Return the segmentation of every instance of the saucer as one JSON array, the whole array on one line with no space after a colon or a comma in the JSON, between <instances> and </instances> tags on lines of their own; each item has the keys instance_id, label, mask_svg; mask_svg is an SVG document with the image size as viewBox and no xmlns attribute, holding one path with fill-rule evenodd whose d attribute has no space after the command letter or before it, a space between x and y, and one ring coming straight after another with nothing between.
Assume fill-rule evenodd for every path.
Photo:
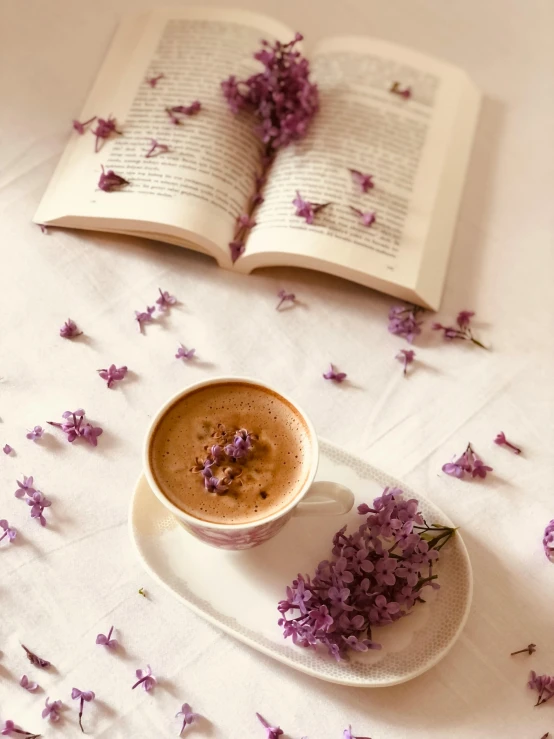
<instances>
[{"instance_id":1,"label":"saucer","mask_svg":"<svg viewBox=\"0 0 554 739\"><path fill-rule=\"evenodd\" d=\"M426 603L416 605L410 615L388 626L372 630L374 640L382 644L382 649L354 655L350 661L337 662L325 653L295 646L290 640L284 640L278 622L277 602L285 597L285 588L299 574L312 574L319 561L329 557L333 534L347 523L349 532L355 530L363 520L355 511L358 504L372 501L386 486L402 488L407 497L418 498L423 515L429 522L453 525L435 505L403 484L326 441L320 440L320 463L316 479L335 481L350 487L355 496L355 506L348 514L328 517L293 517L275 537L256 548L239 551L219 550L198 540L186 532L153 493L143 474L138 480L131 503L129 521L131 537L142 565L151 576L173 593L176 599L211 623L257 650L293 668L323 680L356 687L385 687L410 680L434 666L450 649L460 634L468 616L472 595L472 571L466 548L459 531L442 550L437 572L441 590L426 593Z\"/></svg>"}]
</instances>

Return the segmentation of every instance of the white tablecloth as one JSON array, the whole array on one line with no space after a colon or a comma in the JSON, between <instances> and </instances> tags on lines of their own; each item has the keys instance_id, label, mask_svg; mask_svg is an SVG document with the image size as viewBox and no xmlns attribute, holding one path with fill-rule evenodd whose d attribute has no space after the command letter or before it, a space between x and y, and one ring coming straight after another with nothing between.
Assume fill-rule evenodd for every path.
<instances>
[{"instance_id":1,"label":"white tablecloth","mask_svg":"<svg viewBox=\"0 0 554 739\"><path fill-rule=\"evenodd\" d=\"M0 446L9 441L16 456L0 456L1 514L20 530L17 545L0 544L0 716L48 736L76 736L76 706L72 704L57 728L39 718L45 697L68 699L72 687L97 691L97 702L85 707L85 728L99 738L176 736L175 711L185 699L208 719L193 735L211 737L264 737L253 713L260 711L294 738L338 739L350 722L356 734L381 739L504 737L537 739L554 727L554 704L533 709L533 696L525 686L529 668L554 673L553 607L554 567L545 560L540 542L544 525L554 516L553 269L553 5L543 0L442 3L437 0L283 2L277 15L314 39L327 33L364 32L402 43L462 65L486 94L471 163L440 318L452 319L462 307L477 311L479 334L493 351L444 343L428 330L416 346L418 363L407 380L393 356L407 344L387 333L388 298L331 277L284 268L245 278L219 269L211 260L177 248L125 238L58 231L45 235L30 221L103 57L118 16L150 5L132 0L3 0L0 4L0 290ZM273 383L305 406L321 434L405 481L438 503L463 530L475 571L475 601L463 636L440 665L408 684L378 691L349 689L310 679L262 656L201 621L150 580L134 557L126 525L130 494L140 469L141 438L151 415L168 396L191 381L217 374L246 374ZM105 429L98 448L68 444L53 430L37 445L25 438L26 429L80 406ZM469 441L496 472L484 482L464 482L445 477L439 468ZM12 493L21 474L31 475L52 502L48 528L40 528ZM159 285L183 302L162 325L149 326L144 337L137 334L133 311L153 302ZM94 371L113 362L130 366L131 376L110 392ZM151 664L161 684L153 694L130 690L136 668ZM116 656L95 645L95 636L115 624L125 652ZM43 673L26 663L20 641L54 662L55 672ZM330 359L349 375L352 384L338 387L320 377ZM273 310L281 287L294 291L303 304L282 314ZM76 342L60 340L57 329L70 315L86 334ZM501 429L525 448L521 458L491 443ZM196 347L200 361L184 365L172 358L178 341ZM45 692L32 696L17 685L23 671L39 680ZM536 655L508 656L531 642L537 643ZM270 12L272 2L243 1L243 6ZM150 598L136 594L143 585Z\"/></svg>"}]
</instances>

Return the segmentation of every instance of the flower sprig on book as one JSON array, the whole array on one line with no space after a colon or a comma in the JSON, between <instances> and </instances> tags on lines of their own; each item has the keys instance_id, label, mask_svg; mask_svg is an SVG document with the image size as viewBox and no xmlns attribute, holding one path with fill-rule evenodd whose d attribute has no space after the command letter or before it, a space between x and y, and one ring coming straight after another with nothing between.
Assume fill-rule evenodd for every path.
<instances>
[{"instance_id":1,"label":"flower sprig on book","mask_svg":"<svg viewBox=\"0 0 554 739\"><path fill-rule=\"evenodd\" d=\"M262 41L262 48L254 54L254 58L263 64L263 71L240 81L233 75L221 83L222 92L234 114L242 110L249 110L256 121L255 131L265 146L260 159L260 170L255 177L255 189L246 212L239 220L233 240L229 244L232 261L236 261L244 251L246 235L251 227L253 211L263 202L262 190L269 169L278 150L304 137L319 107L318 87L310 79L310 62L294 47L304 38L297 32L289 43Z\"/></svg>"}]
</instances>

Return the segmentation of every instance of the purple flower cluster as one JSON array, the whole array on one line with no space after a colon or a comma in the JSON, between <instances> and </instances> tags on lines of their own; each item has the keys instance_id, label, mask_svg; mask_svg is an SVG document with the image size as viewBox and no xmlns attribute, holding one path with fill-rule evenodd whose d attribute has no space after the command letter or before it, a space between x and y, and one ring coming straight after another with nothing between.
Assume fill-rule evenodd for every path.
<instances>
[{"instance_id":1,"label":"purple flower cluster","mask_svg":"<svg viewBox=\"0 0 554 739\"><path fill-rule=\"evenodd\" d=\"M554 563L554 519L552 519L546 527L544 532L543 541L543 546L545 555L550 561Z\"/></svg>"},{"instance_id":2,"label":"purple flower cluster","mask_svg":"<svg viewBox=\"0 0 554 739\"><path fill-rule=\"evenodd\" d=\"M143 328L144 324L153 322L155 317L154 316L157 307L158 313L165 313L173 306L177 304L177 298L168 292L158 288L159 296L155 301L155 305L147 306L145 311L135 311L135 319L137 322L139 332L143 334Z\"/></svg>"},{"instance_id":3,"label":"purple flower cluster","mask_svg":"<svg viewBox=\"0 0 554 739\"><path fill-rule=\"evenodd\" d=\"M328 371L325 373L323 373L323 378L327 380L331 380L339 384L343 382L347 377L347 373L337 371L334 365L330 363Z\"/></svg>"},{"instance_id":4,"label":"purple flower cluster","mask_svg":"<svg viewBox=\"0 0 554 739\"><path fill-rule=\"evenodd\" d=\"M296 209L295 214L296 216L304 218L307 224L313 224L315 216L319 211L331 204L329 202L320 204L304 200L298 190L296 192L296 197L292 202Z\"/></svg>"},{"instance_id":5,"label":"purple flower cluster","mask_svg":"<svg viewBox=\"0 0 554 739\"><path fill-rule=\"evenodd\" d=\"M0 519L0 529L2 529L4 533L0 537L0 543L6 536L9 543L14 541L17 535L17 530L9 525L8 521L5 519Z\"/></svg>"},{"instance_id":6,"label":"purple flower cluster","mask_svg":"<svg viewBox=\"0 0 554 739\"><path fill-rule=\"evenodd\" d=\"M101 165L102 171L98 183L98 188L106 192L110 192L130 183L127 180L117 174L112 170L105 171L103 165Z\"/></svg>"},{"instance_id":7,"label":"purple flower cluster","mask_svg":"<svg viewBox=\"0 0 554 739\"><path fill-rule=\"evenodd\" d=\"M183 118L182 116L190 117L198 113L201 109L201 103L197 100L190 105L180 105L169 107L165 109L171 121L175 125L181 125Z\"/></svg>"},{"instance_id":8,"label":"purple flower cluster","mask_svg":"<svg viewBox=\"0 0 554 739\"><path fill-rule=\"evenodd\" d=\"M68 318L68 320L64 323L59 332L61 337L70 339L78 336L82 334L82 331L79 331L76 323L72 319Z\"/></svg>"},{"instance_id":9,"label":"purple flower cluster","mask_svg":"<svg viewBox=\"0 0 554 739\"><path fill-rule=\"evenodd\" d=\"M320 643L337 659L344 658L350 650L361 651L381 648L372 638L372 627L389 625L407 614L420 599L424 587L438 588L433 568L439 556L439 551L454 533L455 529L427 524L418 509L418 500L404 500L402 489L387 489L373 501L373 507L362 503L357 511L367 519L354 534L346 535L346 525L333 538L332 559L320 562L313 578L298 575L286 592L286 599L279 602L278 609L282 616L279 622L285 638L291 637L296 645L315 648Z\"/></svg>"},{"instance_id":10,"label":"purple flower cluster","mask_svg":"<svg viewBox=\"0 0 554 739\"><path fill-rule=\"evenodd\" d=\"M361 224L365 227L371 227L376 220L376 216L375 212L371 211L363 211L357 208L350 206L351 211L355 213L359 217Z\"/></svg>"},{"instance_id":11,"label":"purple flower cluster","mask_svg":"<svg viewBox=\"0 0 554 739\"><path fill-rule=\"evenodd\" d=\"M29 692L33 692L37 690L40 686L35 682L28 679L27 675L23 674L19 681L19 685Z\"/></svg>"},{"instance_id":12,"label":"purple flower cluster","mask_svg":"<svg viewBox=\"0 0 554 739\"><path fill-rule=\"evenodd\" d=\"M24 476L22 482L16 480L18 487L14 494L17 498L25 500L28 506L32 506L30 514L32 518L37 518L42 526L46 526L46 520L44 516L44 509L51 506L51 501L46 498L41 491L37 490L33 487L34 481L32 476L28 477Z\"/></svg>"},{"instance_id":13,"label":"purple flower cluster","mask_svg":"<svg viewBox=\"0 0 554 739\"><path fill-rule=\"evenodd\" d=\"M239 82L235 76L231 76L221 84L223 93L233 113L237 113L242 109L247 109L253 112L259 122L256 131L263 142L268 145L268 149L273 152L304 136L318 108L319 103L317 86L310 81L310 72L309 63L294 46L304 38L298 32L292 41L286 44L277 41L273 44L263 40L262 49L254 54L254 58L263 64L263 71Z\"/></svg>"},{"instance_id":14,"label":"purple flower cluster","mask_svg":"<svg viewBox=\"0 0 554 739\"><path fill-rule=\"evenodd\" d=\"M112 649L116 649L118 646L118 641L115 639L111 639L114 628L112 625L109 630L107 635L102 634L98 634L96 638L96 644L106 646Z\"/></svg>"},{"instance_id":15,"label":"purple flower cluster","mask_svg":"<svg viewBox=\"0 0 554 739\"><path fill-rule=\"evenodd\" d=\"M504 433L505 432L499 432L494 440L494 443L500 446L505 446L513 451L516 455L520 455L522 453L522 449L518 447L512 443L508 441Z\"/></svg>"},{"instance_id":16,"label":"purple flower cluster","mask_svg":"<svg viewBox=\"0 0 554 739\"><path fill-rule=\"evenodd\" d=\"M554 697L554 676L542 675L537 675L535 671L531 671L529 676L528 687L536 691L538 695L535 706L541 705Z\"/></svg>"},{"instance_id":17,"label":"purple flower cluster","mask_svg":"<svg viewBox=\"0 0 554 739\"><path fill-rule=\"evenodd\" d=\"M99 151L101 147L101 141L109 138L113 134L121 135L123 133L116 128L117 123L114 117L109 116L108 119L98 118L96 129L91 131L96 138L95 143L95 152Z\"/></svg>"},{"instance_id":18,"label":"purple flower cluster","mask_svg":"<svg viewBox=\"0 0 554 739\"><path fill-rule=\"evenodd\" d=\"M460 479L464 477L466 473L473 478L479 477L484 480L488 472L492 472L493 468L485 464L477 455L469 442L466 449L462 455L453 462L446 463L442 467L442 471L449 475Z\"/></svg>"},{"instance_id":19,"label":"purple flower cluster","mask_svg":"<svg viewBox=\"0 0 554 739\"><path fill-rule=\"evenodd\" d=\"M64 421L60 423L48 421L48 424L59 428L67 435L67 441L72 443L79 438L83 438L90 444L95 447L97 446L97 439L103 433L103 429L99 427L95 427L90 423L85 421L85 412L82 408L75 411L65 411L62 415Z\"/></svg>"},{"instance_id":20,"label":"purple flower cluster","mask_svg":"<svg viewBox=\"0 0 554 739\"><path fill-rule=\"evenodd\" d=\"M60 712L62 708L62 700L56 700L51 703L49 697L47 697L45 703L45 707L42 711L42 717L47 718L52 722L57 722L60 718Z\"/></svg>"},{"instance_id":21,"label":"purple flower cluster","mask_svg":"<svg viewBox=\"0 0 554 739\"><path fill-rule=\"evenodd\" d=\"M36 441L42 437L44 433L44 429L41 426L37 425L31 430L26 434L26 438L30 440Z\"/></svg>"},{"instance_id":22,"label":"purple flower cluster","mask_svg":"<svg viewBox=\"0 0 554 739\"><path fill-rule=\"evenodd\" d=\"M367 193L370 189L374 188L373 175L363 173L358 170L354 169L349 169L349 171L355 184L359 187L362 193Z\"/></svg>"},{"instance_id":23,"label":"purple flower cluster","mask_svg":"<svg viewBox=\"0 0 554 739\"><path fill-rule=\"evenodd\" d=\"M191 468L191 472L200 474L204 480L204 485L207 492L221 494L227 492L234 479L239 477L242 473L241 464L247 460L253 450L253 443L259 438L245 429L238 430L233 433L228 432L221 424L213 435L218 443L205 447L207 454L205 460L197 459L195 465ZM223 471L223 476L218 478L216 467Z\"/></svg>"},{"instance_id":24,"label":"purple flower cluster","mask_svg":"<svg viewBox=\"0 0 554 739\"><path fill-rule=\"evenodd\" d=\"M80 702L79 713L79 726L84 734L84 729L82 723L82 716L85 702L92 702L95 698L95 693L92 691L82 691L76 688L72 689L71 697L74 701L78 699Z\"/></svg>"},{"instance_id":25,"label":"purple flower cluster","mask_svg":"<svg viewBox=\"0 0 554 739\"><path fill-rule=\"evenodd\" d=\"M123 366L118 368L113 364L106 369L98 370L100 377L105 380L107 384L107 388L111 388L114 383L123 379L126 375L128 370L127 366Z\"/></svg>"},{"instance_id":26,"label":"purple flower cluster","mask_svg":"<svg viewBox=\"0 0 554 739\"><path fill-rule=\"evenodd\" d=\"M192 724L200 716L193 712L190 705L187 703L183 703L179 712L177 712L175 718L182 718L182 725L179 734L181 736L187 725Z\"/></svg>"},{"instance_id":27,"label":"purple flower cluster","mask_svg":"<svg viewBox=\"0 0 554 739\"><path fill-rule=\"evenodd\" d=\"M304 136L318 108L318 87L310 81L309 63L294 47L303 38L298 32L292 41L285 45L277 41L273 44L262 40L262 49L254 54L254 58L263 64L263 71L239 82L233 74L221 83L222 92L234 114L244 109L250 111L258 122L255 131L265 145L261 161L261 170L256 174L254 193L250 200L248 211L238 217L237 229L229 246L231 259L233 263L244 253L247 233L255 224L252 213L264 200L261 192L266 180L266 176L277 150Z\"/></svg>"},{"instance_id":28,"label":"purple flower cluster","mask_svg":"<svg viewBox=\"0 0 554 739\"><path fill-rule=\"evenodd\" d=\"M147 665L147 670L136 669L136 676L138 679L132 687L134 690L137 686L142 684L144 690L148 692L154 688L157 682L156 677L152 673L150 665Z\"/></svg>"},{"instance_id":29,"label":"purple flower cluster","mask_svg":"<svg viewBox=\"0 0 554 739\"><path fill-rule=\"evenodd\" d=\"M156 76L150 77L151 78L146 78L146 82L150 85L150 87L154 88L156 87L159 80L165 77L166 76L162 73L161 73Z\"/></svg>"},{"instance_id":30,"label":"purple flower cluster","mask_svg":"<svg viewBox=\"0 0 554 739\"><path fill-rule=\"evenodd\" d=\"M421 333L421 326L424 321L418 321L416 316L424 310L421 308L412 304L412 306L393 306L389 312L389 319L388 330L390 333L404 337L409 343L413 343L415 337Z\"/></svg>"},{"instance_id":31,"label":"purple flower cluster","mask_svg":"<svg viewBox=\"0 0 554 739\"><path fill-rule=\"evenodd\" d=\"M285 289L279 291L277 296L280 300L276 307L276 310L279 311L282 305L286 302L291 302L291 308L296 299L295 294L291 293L287 293Z\"/></svg>"},{"instance_id":32,"label":"purple flower cluster","mask_svg":"<svg viewBox=\"0 0 554 739\"><path fill-rule=\"evenodd\" d=\"M456 320L456 326L445 326L438 322L433 323L431 328L435 331L443 331L443 337L447 340L466 340L482 348L487 349L484 345L473 336L471 325L471 320L476 313L468 310L463 310L458 313Z\"/></svg>"},{"instance_id":33,"label":"purple flower cluster","mask_svg":"<svg viewBox=\"0 0 554 739\"><path fill-rule=\"evenodd\" d=\"M403 373L406 377L408 365L414 361L415 355L415 350L410 350L402 349L396 356L397 360L402 362L404 366Z\"/></svg>"},{"instance_id":34,"label":"purple flower cluster","mask_svg":"<svg viewBox=\"0 0 554 739\"><path fill-rule=\"evenodd\" d=\"M151 144L150 148L146 154L144 158L153 158L163 153L167 153L169 150L169 146L164 144L159 143L156 139L151 139Z\"/></svg>"},{"instance_id":35,"label":"purple flower cluster","mask_svg":"<svg viewBox=\"0 0 554 739\"><path fill-rule=\"evenodd\" d=\"M21 646L25 652L28 659L31 664L36 667L43 669L50 667L51 663L47 660L40 657L27 648L23 643Z\"/></svg>"}]
</instances>

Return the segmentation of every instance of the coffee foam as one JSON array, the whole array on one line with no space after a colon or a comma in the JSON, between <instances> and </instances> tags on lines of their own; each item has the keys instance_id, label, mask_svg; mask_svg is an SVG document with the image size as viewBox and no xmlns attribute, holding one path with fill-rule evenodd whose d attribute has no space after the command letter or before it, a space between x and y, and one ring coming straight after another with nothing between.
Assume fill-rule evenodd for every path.
<instances>
[{"instance_id":1,"label":"coffee foam","mask_svg":"<svg viewBox=\"0 0 554 739\"><path fill-rule=\"evenodd\" d=\"M311 449L309 429L295 408L279 395L260 386L237 382L226 382L203 387L180 399L166 411L153 432L149 455L150 465L155 481L164 494L172 503L191 516L205 521L229 524L242 524L264 519L280 510L295 498L307 479L311 463ZM218 442L212 435L220 423L230 432L243 428L258 436L240 477L234 480L227 493L221 495L206 492L201 474L190 472L198 457L203 460L207 456L206 447ZM217 477L223 477L223 469L213 468Z\"/></svg>"}]
</instances>

